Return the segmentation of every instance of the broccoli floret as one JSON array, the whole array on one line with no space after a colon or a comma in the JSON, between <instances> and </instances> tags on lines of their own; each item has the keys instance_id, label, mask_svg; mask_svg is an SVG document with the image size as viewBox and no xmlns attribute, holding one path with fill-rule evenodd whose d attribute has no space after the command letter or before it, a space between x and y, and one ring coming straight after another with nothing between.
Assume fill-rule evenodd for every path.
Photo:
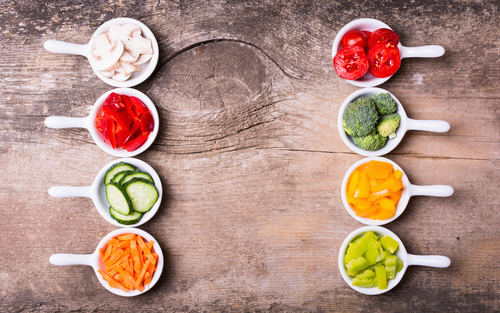
<instances>
[{"instance_id":1,"label":"broccoli floret","mask_svg":"<svg viewBox=\"0 0 500 313\"><path fill-rule=\"evenodd\" d=\"M397 113L386 115L381 116L379 124L377 126L377 130L381 136L388 137L392 139L396 137L396 131L400 124L401 118Z\"/></svg>"},{"instance_id":2,"label":"broccoli floret","mask_svg":"<svg viewBox=\"0 0 500 313\"><path fill-rule=\"evenodd\" d=\"M377 111L380 115L385 115L395 113L397 110L397 104L395 100L391 97L389 93L384 93L380 94L372 95L370 98L375 102Z\"/></svg>"},{"instance_id":3,"label":"broccoli floret","mask_svg":"<svg viewBox=\"0 0 500 313\"><path fill-rule=\"evenodd\" d=\"M373 132L368 135L369 136L361 137L353 137L354 142L356 146L360 147L362 149L370 151L374 151L378 150L382 148L386 145L387 137L384 137L377 133L377 131L373 131Z\"/></svg>"},{"instance_id":4,"label":"broccoli floret","mask_svg":"<svg viewBox=\"0 0 500 313\"><path fill-rule=\"evenodd\" d=\"M376 129L376 126L379 118L374 101L367 97L363 98L360 98L355 101L348 104L345 109L343 116L343 127L346 133L352 136L357 137L362 137L366 136Z\"/></svg>"}]
</instances>

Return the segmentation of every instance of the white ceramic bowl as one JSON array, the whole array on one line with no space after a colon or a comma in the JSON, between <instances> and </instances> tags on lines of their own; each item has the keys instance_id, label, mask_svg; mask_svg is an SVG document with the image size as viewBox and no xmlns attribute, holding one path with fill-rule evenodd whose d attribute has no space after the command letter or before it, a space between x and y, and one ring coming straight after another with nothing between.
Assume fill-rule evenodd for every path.
<instances>
[{"instance_id":1,"label":"white ceramic bowl","mask_svg":"<svg viewBox=\"0 0 500 313\"><path fill-rule=\"evenodd\" d=\"M332 45L332 59L334 58L338 51L342 48L341 43L342 38L348 31L355 30L368 31L372 32L378 29L383 28L391 29L388 25L378 20L369 18L363 18L352 21L344 26L337 34ZM436 45L431 45L419 47L408 47L402 46L400 42L398 45L400 52L401 59L411 57L421 57L425 58L434 57L439 57L443 55L445 51L443 47ZM371 87L379 85L388 80L391 76L383 78L378 78L373 76L368 72L360 78L355 80L345 80L348 82L359 87Z\"/></svg>"},{"instance_id":2,"label":"white ceramic bowl","mask_svg":"<svg viewBox=\"0 0 500 313\"><path fill-rule=\"evenodd\" d=\"M45 126L58 129L63 128L86 128L91 134L94 141L102 150L111 155L118 157L131 157L140 154L150 147L154 141L158 133L160 120L156 107L149 97L136 89L128 88L118 88L107 92L100 97L94 104L88 117L82 118L60 117L53 116L45 119ZM109 144L105 142L101 133L94 126L96 116L102 115L102 107L108 95L113 92L121 95L134 96L138 98L146 105L153 115L155 125L146 142L145 142L139 147L136 150L129 152L119 147L113 149Z\"/></svg>"},{"instance_id":3,"label":"white ceramic bowl","mask_svg":"<svg viewBox=\"0 0 500 313\"><path fill-rule=\"evenodd\" d=\"M49 51L54 53L75 54L84 56L89 59L93 50L95 49L94 37L108 32L113 25L121 25L129 23L135 24L141 28L142 34L143 37L151 39L153 51L153 56L149 61L141 65L141 72L134 72L128 80L122 82L106 77L96 70L91 66L95 73L101 80L110 85L116 87L133 87L143 82L152 74L156 67L159 59L159 48L157 40L151 30L144 24L134 19L128 18L117 18L106 22L99 27L93 35L88 44L84 45L75 44L59 41L49 40L44 43L44 48Z\"/></svg>"},{"instance_id":4,"label":"white ceramic bowl","mask_svg":"<svg viewBox=\"0 0 500 313\"><path fill-rule=\"evenodd\" d=\"M339 134L344 143L354 152L364 156L379 156L387 154L393 150L401 141L408 130L417 130L433 132L446 132L450 129L450 125L448 122L436 120L415 120L408 117L400 101L392 94L386 90L379 88L365 88L356 91L346 98L339 110L338 119L338 128ZM387 92L396 102L398 107L397 112L401 117L400 125L396 132L396 138L392 139L388 139L386 145L381 149L374 151L369 151L362 149L355 145L352 137L345 132L342 123L344 112L348 104L359 98L366 97Z\"/></svg>"},{"instance_id":5,"label":"white ceramic bowl","mask_svg":"<svg viewBox=\"0 0 500 313\"><path fill-rule=\"evenodd\" d=\"M48 192L53 197L61 198L66 197L84 197L91 198L98 212L105 220L114 225L120 227L137 227L149 221L157 212L160 206L162 199L162 194L163 190L161 181L155 170L149 165L143 161L133 158L125 158L115 160L107 164L100 170L91 186L80 187L64 186L55 186L50 188ZM152 178L153 178L155 186L159 193L157 202L156 202L149 212L144 213L141 219L138 223L130 225L124 225L119 223L110 216L109 207L107 200L105 191L104 178L106 172L110 167L119 162L125 162L131 164L140 170L149 173Z\"/></svg>"},{"instance_id":6,"label":"white ceramic bowl","mask_svg":"<svg viewBox=\"0 0 500 313\"><path fill-rule=\"evenodd\" d=\"M342 182L341 191L342 201L347 212L356 220L366 225L383 225L392 222L402 214L406 208L411 196L424 196L447 197L452 195L454 191L452 187L444 185L440 185L420 186L411 184L407 176L402 168L394 162L386 158L380 157L368 157L370 158L365 158L353 164L349 169L345 175ZM356 213L348 202L346 197L347 187L347 183L354 170L363 164L367 163L372 160L391 163L396 171L398 168L403 174L402 178L403 188L401 197L397 205L395 215L389 219L383 220L373 220L369 218L357 216Z\"/></svg>"},{"instance_id":7,"label":"white ceramic bowl","mask_svg":"<svg viewBox=\"0 0 500 313\"><path fill-rule=\"evenodd\" d=\"M346 237L339 250L338 263L340 272L343 278L348 285L355 290L361 293L369 295L376 295L384 293L394 288L401 280L408 267L408 266L415 265L432 267L445 268L452 264L449 258L444 256L430 255L423 256L419 255L413 255L408 253L399 237L391 231L383 227L377 226L365 226L352 232ZM387 289L379 290L378 287L364 288L352 285L352 279L346 272L344 264L344 257L349 243L356 238L368 231L371 231L380 237L388 235L398 242L399 246L395 253L400 260L402 260L404 265L402 270L398 273L394 279L388 280L388 285Z\"/></svg>"},{"instance_id":8,"label":"white ceramic bowl","mask_svg":"<svg viewBox=\"0 0 500 313\"><path fill-rule=\"evenodd\" d=\"M153 236L142 230L135 228L122 228L111 232L100 241L94 253L81 255L75 254L55 254L50 257L49 260L51 264L59 266L78 265L87 265L92 267L100 283L109 291L119 296L130 297L145 293L153 287L158 281L162 273L164 265L164 257L160 246ZM117 288L111 288L98 271L100 269L105 271L105 266L100 256L99 249L106 249L108 240L114 237L129 233L133 233L142 237L148 242L152 240L154 241L153 249L158 256L158 260L156 265L157 269L154 273L151 282L149 286L145 286L142 292L136 290L125 292Z\"/></svg>"}]
</instances>

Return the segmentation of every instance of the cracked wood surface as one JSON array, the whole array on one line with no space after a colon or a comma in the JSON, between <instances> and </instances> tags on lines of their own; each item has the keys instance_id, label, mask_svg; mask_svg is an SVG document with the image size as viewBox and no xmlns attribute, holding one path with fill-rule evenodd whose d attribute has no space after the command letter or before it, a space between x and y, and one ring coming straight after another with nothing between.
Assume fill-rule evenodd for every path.
<instances>
[{"instance_id":1,"label":"cracked wood surface","mask_svg":"<svg viewBox=\"0 0 500 313\"><path fill-rule=\"evenodd\" d=\"M293 312L382 312L393 311L480 312L499 311L499 169L500 30L498 1L381 1L232 1L63 1L0 1L0 95L0 166L3 173L0 194L3 199L0 244L0 312L102 312L110 311L229 312L254 311ZM164 197L157 215L141 227L157 239L167 260L160 282L148 293L135 298L119 298L101 287L90 266L55 267L47 261L53 253L92 253L102 237L116 228L100 217L89 198L52 199L46 191L53 185L90 186L100 168L115 158L98 149L86 129L53 130L42 124L47 115L86 117L96 99L111 88L96 77L84 57L52 54L43 49L43 43L50 39L86 44L98 26L110 19L124 16L142 21L155 33L160 46L160 60L154 75L136 88L147 94L157 106L161 119L160 133L152 147L137 157L149 163L162 178ZM336 123L339 106L357 88L338 78L332 67L331 45L337 32L345 23L360 17L380 18L398 32L404 46L443 45L447 53L436 59L404 59L400 70L382 86L399 98L410 118L446 120L452 129L444 134L411 131L388 157L400 165L415 185L445 184L456 189L450 198L412 197L404 214L386 226L401 238L410 254L444 254L452 260L449 269L410 267L397 287L383 296L369 297L356 293L341 278L337 265L338 250L346 235L362 226L347 214L341 202L340 185L346 170L362 157L351 152L340 139Z\"/></svg>"}]
</instances>

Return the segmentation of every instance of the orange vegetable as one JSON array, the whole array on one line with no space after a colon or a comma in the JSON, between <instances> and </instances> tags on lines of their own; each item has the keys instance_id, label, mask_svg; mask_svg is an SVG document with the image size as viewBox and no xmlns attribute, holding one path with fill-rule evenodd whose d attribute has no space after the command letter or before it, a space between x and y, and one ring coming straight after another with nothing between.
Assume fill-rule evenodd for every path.
<instances>
[{"instance_id":1,"label":"orange vegetable","mask_svg":"<svg viewBox=\"0 0 500 313\"><path fill-rule=\"evenodd\" d=\"M382 220L390 218L395 214L397 205L401 197L403 188L402 179L403 172L399 170L394 170L392 163L371 160L371 161L361 165L352 173L347 182L346 198L351 207L356 213L357 216Z\"/></svg>"},{"instance_id":2,"label":"orange vegetable","mask_svg":"<svg viewBox=\"0 0 500 313\"><path fill-rule=\"evenodd\" d=\"M154 242L152 241L146 243L141 236L133 234L125 234L110 239L107 243L106 249L100 249L100 254L102 259L106 266L106 271L99 269L98 271L102 276L105 281L107 281L112 288L118 288L126 292L135 289L142 291L145 285L150 283L156 269L156 265L158 257L153 248Z\"/></svg>"}]
</instances>

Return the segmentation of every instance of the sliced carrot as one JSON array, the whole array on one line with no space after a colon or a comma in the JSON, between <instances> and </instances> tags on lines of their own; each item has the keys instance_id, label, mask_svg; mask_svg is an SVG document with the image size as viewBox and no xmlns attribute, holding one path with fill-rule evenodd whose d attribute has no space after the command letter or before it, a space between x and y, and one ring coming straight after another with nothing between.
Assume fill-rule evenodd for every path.
<instances>
[{"instance_id":1,"label":"sliced carrot","mask_svg":"<svg viewBox=\"0 0 500 313\"><path fill-rule=\"evenodd\" d=\"M119 240L128 241L133 240L135 238L135 234L132 233L130 234L121 235L117 237Z\"/></svg>"},{"instance_id":2,"label":"sliced carrot","mask_svg":"<svg viewBox=\"0 0 500 313\"><path fill-rule=\"evenodd\" d=\"M132 290L136 289L140 291L144 290L146 284L149 284L153 275L157 268L155 265L158 260L158 256L154 251L154 242L152 241L145 243L141 236L133 234L125 234L109 240L106 249L99 249L100 255L106 267L106 272L99 270L104 280L106 280L112 288L118 288L124 291Z\"/></svg>"},{"instance_id":3,"label":"sliced carrot","mask_svg":"<svg viewBox=\"0 0 500 313\"><path fill-rule=\"evenodd\" d=\"M152 255L150 250L149 249L145 244L142 238L143 237L138 236L137 239L137 241L140 247L144 253L146 257L150 260L150 261L154 266L156 263L156 261Z\"/></svg>"}]
</instances>

